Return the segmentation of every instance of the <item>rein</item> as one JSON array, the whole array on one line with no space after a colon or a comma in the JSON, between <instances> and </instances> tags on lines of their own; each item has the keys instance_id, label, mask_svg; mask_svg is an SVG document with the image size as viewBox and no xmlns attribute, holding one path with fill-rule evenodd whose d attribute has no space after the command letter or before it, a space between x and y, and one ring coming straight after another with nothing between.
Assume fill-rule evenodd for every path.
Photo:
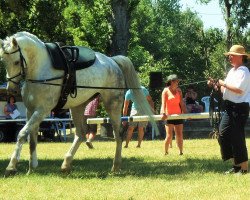
<instances>
[{"instance_id":1,"label":"rein","mask_svg":"<svg viewBox=\"0 0 250 200\"><path fill-rule=\"evenodd\" d=\"M219 126L221 119L222 102L221 95L219 90L217 91L213 88L210 94L210 101L209 114L211 126L213 127L213 131L208 135L211 135L212 138L218 138L219 132ZM217 99L218 103L216 109L215 103L215 99Z\"/></svg>"},{"instance_id":2,"label":"rein","mask_svg":"<svg viewBox=\"0 0 250 200\"><path fill-rule=\"evenodd\" d=\"M62 77L58 77L50 79L42 80L34 80L28 79L27 81L31 82L32 83L36 83L48 85L59 86L64 86L67 84L61 84L51 83L47 83L50 81L59 79L64 77L63 75ZM121 90L136 89L142 89L140 88L131 88L123 87L125 88L111 87L106 87L90 86L80 86L76 85L75 87L77 88L92 89L116 89Z\"/></svg>"},{"instance_id":3,"label":"rein","mask_svg":"<svg viewBox=\"0 0 250 200\"><path fill-rule=\"evenodd\" d=\"M184 84L180 84L179 87L183 86L196 84L203 83L207 82L207 80L203 80L205 81L200 81L188 83Z\"/></svg>"}]
</instances>

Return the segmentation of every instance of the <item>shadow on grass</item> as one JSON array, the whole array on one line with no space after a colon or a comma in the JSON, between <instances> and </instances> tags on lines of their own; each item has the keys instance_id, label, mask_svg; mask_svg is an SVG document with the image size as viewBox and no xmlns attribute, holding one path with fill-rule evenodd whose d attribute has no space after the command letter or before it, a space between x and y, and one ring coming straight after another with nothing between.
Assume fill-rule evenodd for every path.
<instances>
[{"instance_id":1,"label":"shadow on grass","mask_svg":"<svg viewBox=\"0 0 250 200\"><path fill-rule=\"evenodd\" d=\"M221 160L217 159L209 159L189 158L182 160L178 162L158 161L154 162L146 162L139 158L123 158L122 171L114 176L123 177L129 176L140 177L156 177L154 178L167 176L169 178L176 178L176 174L185 179L185 175L192 173L202 174L211 172L216 173L222 173L226 170L223 165ZM40 159L38 168L35 171L34 175L49 176L55 177L88 179L93 178L97 178L104 179L110 176L115 175L110 173L113 160L112 158L106 158L102 159L94 159L74 160L73 163L71 172L68 174L64 174L60 171L60 167L63 161L58 159L54 160L48 160ZM28 170L28 161L26 160L18 163L18 175L25 175ZM5 168L7 167L9 160L0 160L0 174L4 175Z\"/></svg>"}]
</instances>

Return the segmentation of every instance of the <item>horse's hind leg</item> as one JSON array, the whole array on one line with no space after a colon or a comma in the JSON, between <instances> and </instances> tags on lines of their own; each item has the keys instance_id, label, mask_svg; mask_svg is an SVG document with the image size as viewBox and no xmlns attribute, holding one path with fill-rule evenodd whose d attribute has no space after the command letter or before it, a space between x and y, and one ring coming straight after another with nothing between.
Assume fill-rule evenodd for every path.
<instances>
[{"instance_id":1,"label":"horse's hind leg","mask_svg":"<svg viewBox=\"0 0 250 200\"><path fill-rule=\"evenodd\" d=\"M74 124L76 128L76 132L74 138L74 140L69 150L66 154L64 160L62 164L61 169L64 172L69 172L71 168L71 164L74 156L81 143L82 143L84 139L83 126L83 116L85 105L86 104L82 104L76 107L72 108L71 107L71 112Z\"/></svg>"},{"instance_id":2,"label":"horse's hind leg","mask_svg":"<svg viewBox=\"0 0 250 200\"><path fill-rule=\"evenodd\" d=\"M118 96L115 96L107 98L103 97L103 102L107 112L108 112L113 127L115 139L116 141L116 147L115 156L113 161L112 172L116 172L120 171L121 167L122 159L121 153L122 149L122 138L120 134L121 122L121 116L123 97L124 99L123 94L119 94Z\"/></svg>"}]
</instances>

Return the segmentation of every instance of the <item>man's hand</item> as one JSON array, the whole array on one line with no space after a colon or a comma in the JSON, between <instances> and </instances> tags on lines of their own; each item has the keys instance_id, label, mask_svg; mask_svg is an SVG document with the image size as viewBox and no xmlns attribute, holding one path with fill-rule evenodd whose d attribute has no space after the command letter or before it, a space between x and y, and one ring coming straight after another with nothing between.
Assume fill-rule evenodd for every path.
<instances>
[{"instance_id":1,"label":"man's hand","mask_svg":"<svg viewBox=\"0 0 250 200\"><path fill-rule=\"evenodd\" d=\"M214 89L214 90L218 91L220 88L220 82L219 81L221 80L215 80L211 78L209 78L208 82L207 80L207 84L209 87L213 87Z\"/></svg>"},{"instance_id":2,"label":"man's hand","mask_svg":"<svg viewBox=\"0 0 250 200\"><path fill-rule=\"evenodd\" d=\"M209 78L207 82L207 84L209 87L213 87L214 83L215 85L215 80L211 78Z\"/></svg>"}]
</instances>

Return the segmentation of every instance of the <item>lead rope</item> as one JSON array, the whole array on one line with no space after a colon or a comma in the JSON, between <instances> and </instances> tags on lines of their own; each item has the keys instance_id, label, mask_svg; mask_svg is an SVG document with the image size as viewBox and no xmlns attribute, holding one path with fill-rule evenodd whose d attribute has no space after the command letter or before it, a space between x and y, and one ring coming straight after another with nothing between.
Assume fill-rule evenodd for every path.
<instances>
[{"instance_id":1,"label":"lead rope","mask_svg":"<svg viewBox=\"0 0 250 200\"><path fill-rule=\"evenodd\" d=\"M221 119L221 101L222 101L220 92L219 90L217 91L214 89L213 88L210 94L210 104L209 111L210 123L213 129L212 131L209 135L213 138L217 139L219 134L219 127ZM219 101L218 102L217 107L217 109L215 105L215 100Z\"/></svg>"}]
</instances>

